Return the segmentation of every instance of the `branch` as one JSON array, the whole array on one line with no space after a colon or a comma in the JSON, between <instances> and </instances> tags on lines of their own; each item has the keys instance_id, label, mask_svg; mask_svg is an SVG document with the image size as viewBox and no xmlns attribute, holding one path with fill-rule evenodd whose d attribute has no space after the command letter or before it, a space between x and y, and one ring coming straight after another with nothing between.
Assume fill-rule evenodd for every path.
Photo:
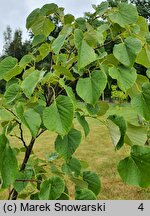
<instances>
[{"instance_id":1,"label":"branch","mask_svg":"<svg viewBox=\"0 0 150 216\"><path fill-rule=\"evenodd\" d=\"M20 135L20 139L22 142L25 148L27 149L27 146L23 136L23 131L21 125L21 123L19 123Z\"/></svg>"},{"instance_id":2,"label":"branch","mask_svg":"<svg viewBox=\"0 0 150 216\"><path fill-rule=\"evenodd\" d=\"M21 123L20 122L16 120L16 121L19 125L20 133L20 138L19 136L10 134L11 137L15 137L20 140L21 140L25 148L27 149L27 146L25 141L23 137L23 131L21 125Z\"/></svg>"},{"instance_id":3,"label":"branch","mask_svg":"<svg viewBox=\"0 0 150 216\"><path fill-rule=\"evenodd\" d=\"M13 114L14 117L18 119L17 115L11 110L3 106L2 107L12 114Z\"/></svg>"},{"instance_id":4,"label":"branch","mask_svg":"<svg viewBox=\"0 0 150 216\"><path fill-rule=\"evenodd\" d=\"M17 115L11 110L3 106L4 108L5 109L11 113L11 115L12 113L14 117L17 118L16 120L15 120L19 125L20 133L20 137L19 137L15 135L14 136L20 140L21 140L25 148L27 149L27 146L23 137L23 131L21 125L21 124L17 119L18 119ZM12 134L11 136L13 136Z\"/></svg>"},{"instance_id":5,"label":"branch","mask_svg":"<svg viewBox=\"0 0 150 216\"><path fill-rule=\"evenodd\" d=\"M13 195L14 189L14 187L9 193L8 200L10 200L12 193Z\"/></svg>"},{"instance_id":6,"label":"branch","mask_svg":"<svg viewBox=\"0 0 150 216\"><path fill-rule=\"evenodd\" d=\"M24 179L20 180L18 179L14 181L19 182L36 182L36 183L40 181L32 179L26 180L28 179Z\"/></svg>"},{"instance_id":7,"label":"branch","mask_svg":"<svg viewBox=\"0 0 150 216\"><path fill-rule=\"evenodd\" d=\"M71 54L76 50L75 46L69 53L67 59L67 61L69 61Z\"/></svg>"},{"instance_id":8,"label":"branch","mask_svg":"<svg viewBox=\"0 0 150 216\"><path fill-rule=\"evenodd\" d=\"M98 46L95 49L96 50L105 46L115 41L115 40L111 40L103 44L103 45ZM117 40L117 39L116 39Z\"/></svg>"},{"instance_id":9,"label":"branch","mask_svg":"<svg viewBox=\"0 0 150 216\"><path fill-rule=\"evenodd\" d=\"M30 141L30 142L29 146L27 146L24 158L20 169L20 172L25 170L26 166L31 154L32 150L33 147L35 142L36 138L32 137ZM18 192L14 189L12 193L12 200L16 200L18 195Z\"/></svg>"},{"instance_id":10,"label":"branch","mask_svg":"<svg viewBox=\"0 0 150 216\"><path fill-rule=\"evenodd\" d=\"M47 130L48 129L42 129L36 137L37 138Z\"/></svg>"},{"instance_id":11,"label":"branch","mask_svg":"<svg viewBox=\"0 0 150 216\"><path fill-rule=\"evenodd\" d=\"M46 107L50 106L52 98L53 98L53 92L49 86L44 86L47 88L44 88L44 95L46 102Z\"/></svg>"}]
</instances>

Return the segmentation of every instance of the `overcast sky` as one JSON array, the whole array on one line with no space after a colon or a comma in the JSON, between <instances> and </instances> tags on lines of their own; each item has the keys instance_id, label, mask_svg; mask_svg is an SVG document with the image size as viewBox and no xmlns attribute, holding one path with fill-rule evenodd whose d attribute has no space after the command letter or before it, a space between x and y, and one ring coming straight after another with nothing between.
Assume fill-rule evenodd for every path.
<instances>
[{"instance_id":1,"label":"overcast sky","mask_svg":"<svg viewBox=\"0 0 150 216\"><path fill-rule=\"evenodd\" d=\"M13 30L18 29L16 28L21 28L23 32L23 39L27 39L27 32L25 27L26 19L30 12L36 8L43 6L43 5L49 3L53 3L59 4L57 5L65 8L65 13L70 13L77 17L82 16L84 12L91 11L92 11L91 3L92 4L101 4L99 3L103 1L101 0L0 0L0 53L2 52L3 42L3 33L6 29L6 28L9 24Z\"/></svg>"}]
</instances>

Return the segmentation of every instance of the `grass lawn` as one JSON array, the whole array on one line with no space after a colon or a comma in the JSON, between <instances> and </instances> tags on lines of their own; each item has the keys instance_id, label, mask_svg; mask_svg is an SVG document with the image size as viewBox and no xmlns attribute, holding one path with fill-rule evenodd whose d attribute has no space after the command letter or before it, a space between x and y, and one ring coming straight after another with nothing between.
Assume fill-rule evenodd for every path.
<instances>
[{"instance_id":1,"label":"grass lawn","mask_svg":"<svg viewBox=\"0 0 150 216\"><path fill-rule=\"evenodd\" d=\"M84 136L81 144L77 151L76 150L75 156L79 159L88 161L89 165L89 169L96 172L100 176L102 185L102 189L100 195L99 193L98 199L150 199L150 189L143 189L136 187L128 186L123 183L119 176L117 170L117 166L118 162L129 154L127 147L123 147L120 151L115 151L110 138L107 128L96 120L92 119L88 119L91 131L87 138L85 140ZM42 159L44 159L48 153L54 152L54 141L56 137L55 133L45 132L41 137L40 136L34 146L33 150L36 155ZM2 193L0 193L0 199L7 199L7 192L5 191ZM15 138L11 138L12 140L12 145L22 145ZM81 129L79 124L75 121L75 127ZM71 183L70 185L71 190L73 194L73 188ZM27 139L29 139L29 134L26 134Z\"/></svg>"}]
</instances>

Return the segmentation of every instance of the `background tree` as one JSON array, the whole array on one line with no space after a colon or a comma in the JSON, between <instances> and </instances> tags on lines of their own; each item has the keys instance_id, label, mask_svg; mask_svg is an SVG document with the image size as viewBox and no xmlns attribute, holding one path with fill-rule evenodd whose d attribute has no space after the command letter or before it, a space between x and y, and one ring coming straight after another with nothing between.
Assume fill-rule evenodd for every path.
<instances>
[{"instance_id":1,"label":"background tree","mask_svg":"<svg viewBox=\"0 0 150 216\"><path fill-rule=\"evenodd\" d=\"M148 0L130 0L130 2L136 5L139 15L142 16L148 20L149 23L150 21L150 1Z\"/></svg>"},{"instance_id":2,"label":"background tree","mask_svg":"<svg viewBox=\"0 0 150 216\"><path fill-rule=\"evenodd\" d=\"M9 48L10 44L12 40L12 30L10 26L7 26L6 31L4 31L3 35L4 37L4 41L3 50L5 54Z\"/></svg>"},{"instance_id":3,"label":"background tree","mask_svg":"<svg viewBox=\"0 0 150 216\"><path fill-rule=\"evenodd\" d=\"M10 56L10 55L18 59L19 60L26 54L31 51L31 44L30 40L26 40L24 43L22 40L22 30L19 29L15 30L14 34L12 36L12 30L9 25L6 29L6 30L3 35L4 35L4 39L3 54L5 56Z\"/></svg>"}]
</instances>

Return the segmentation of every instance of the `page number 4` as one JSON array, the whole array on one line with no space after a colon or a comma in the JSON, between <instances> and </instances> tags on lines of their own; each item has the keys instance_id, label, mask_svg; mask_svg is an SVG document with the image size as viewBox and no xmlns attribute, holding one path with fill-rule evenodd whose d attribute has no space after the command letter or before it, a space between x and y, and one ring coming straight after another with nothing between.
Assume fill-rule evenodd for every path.
<instances>
[{"instance_id":1,"label":"page number 4","mask_svg":"<svg viewBox=\"0 0 150 216\"><path fill-rule=\"evenodd\" d=\"M144 206L143 203L141 203L138 208L139 210L143 211L144 210Z\"/></svg>"}]
</instances>

